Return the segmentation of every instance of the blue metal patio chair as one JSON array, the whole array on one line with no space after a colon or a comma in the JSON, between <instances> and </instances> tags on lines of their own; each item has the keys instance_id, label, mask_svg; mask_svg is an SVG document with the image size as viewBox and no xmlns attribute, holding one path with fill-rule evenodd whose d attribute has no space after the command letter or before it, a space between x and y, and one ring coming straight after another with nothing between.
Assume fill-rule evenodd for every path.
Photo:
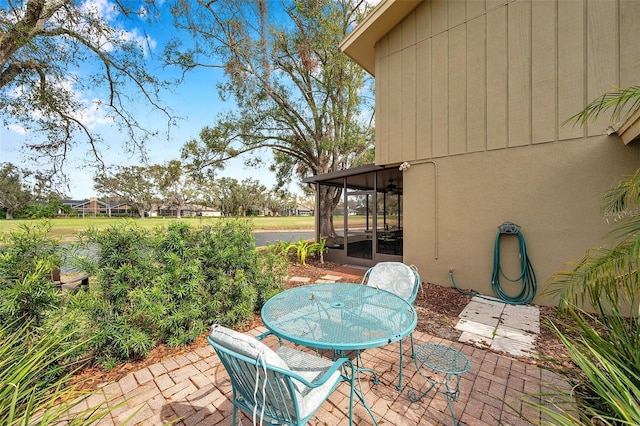
<instances>
[{"instance_id":1,"label":"blue metal patio chair","mask_svg":"<svg viewBox=\"0 0 640 426\"><path fill-rule=\"evenodd\" d=\"M353 381L353 365L347 357L331 361L320 357L283 346L274 351L259 340L272 333L265 333L255 338L218 325L213 325L208 340L217 353L231 380L233 392L233 410L232 425L236 426L236 412L237 406L252 416L261 425L263 417L272 423L291 425L304 425L313 417L315 413L342 381L349 382L350 391L349 424L352 425L353 399L354 392Z\"/></svg>"},{"instance_id":2,"label":"blue metal patio chair","mask_svg":"<svg viewBox=\"0 0 640 426\"><path fill-rule=\"evenodd\" d=\"M399 262L380 262L367 270L362 279L362 284L386 290L395 294L403 298L412 305L415 301L418 290L421 284L421 279L417 269L414 265L407 266L406 264ZM403 340L399 340L400 352L400 370L398 386L398 390L402 390L403 347ZM412 332L410 335L412 359L415 357L413 334Z\"/></svg>"}]
</instances>

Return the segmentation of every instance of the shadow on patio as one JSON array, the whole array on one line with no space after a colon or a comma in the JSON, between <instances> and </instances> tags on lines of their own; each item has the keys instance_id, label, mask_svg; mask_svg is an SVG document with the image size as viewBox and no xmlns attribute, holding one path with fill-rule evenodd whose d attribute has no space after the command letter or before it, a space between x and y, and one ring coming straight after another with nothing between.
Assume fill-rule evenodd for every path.
<instances>
[{"instance_id":1,"label":"shadow on patio","mask_svg":"<svg viewBox=\"0 0 640 426\"><path fill-rule=\"evenodd\" d=\"M100 392L90 397L83 406L93 406L106 401L113 405L128 398L127 402L98 424L121 424L130 416L129 424L142 425L160 425L177 421L177 425L231 425L231 383L213 348L206 346L187 354L156 363L126 376L116 382L105 385ZM446 341L415 330L414 337L416 346L427 342L445 344L461 351L471 360L471 370L461 376L459 401L453 403L454 413L462 425L521 425L531 424L518 416L520 412L535 424L539 423L540 413L522 403L522 395L552 391L563 383L562 377L530 364L468 345ZM410 344L405 344L405 365L403 376L404 390L396 390L399 369L398 358L398 342L386 346L364 351L362 357L366 366L375 369L379 374L380 384L372 385L369 374L363 374L362 385L365 399L372 409L381 425L448 425L452 423L445 396L432 391L420 402L412 403L407 396L408 389L425 390L425 380L418 374L410 356ZM348 425L348 386L343 382L308 424L313 425ZM357 397L354 401L354 425L371 425L373 421ZM252 424L251 416L238 415L244 425ZM256 336L267 330L260 326L249 333Z\"/></svg>"}]
</instances>

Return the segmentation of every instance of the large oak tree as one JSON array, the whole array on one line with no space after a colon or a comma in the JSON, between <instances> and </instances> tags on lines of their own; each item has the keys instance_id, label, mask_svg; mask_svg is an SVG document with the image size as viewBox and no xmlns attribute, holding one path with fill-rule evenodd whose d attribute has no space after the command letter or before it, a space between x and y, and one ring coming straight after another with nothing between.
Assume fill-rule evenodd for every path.
<instances>
[{"instance_id":1,"label":"large oak tree","mask_svg":"<svg viewBox=\"0 0 640 426\"><path fill-rule=\"evenodd\" d=\"M0 118L5 126L21 126L33 136L27 142L27 151L37 157L46 156L53 171L59 170L65 161L71 148L80 145L88 150L92 160L101 160L100 145L101 140L89 122L87 114L104 114L104 118L120 128L131 151L135 152L143 148L149 136L154 132L142 125L136 115L143 101L164 116L169 124L172 120L171 113L159 103L159 91L165 84L148 71L148 56L151 51L152 40L136 30L129 31L121 24L133 18L137 26L158 16L153 1L119 0L112 3L71 0L6 0L0 8ZM92 103L78 94L96 97Z\"/></svg>"},{"instance_id":2,"label":"large oak tree","mask_svg":"<svg viewBox=\"0 0 640 426\"><path fill-rule=\"evenodd\" d=\"M373 109L368 103L368 79L364 71L341 52L338 45L366 12L367 2L351 0L248 1L244 0L212 1L204 0L179 0L174 12L177 26L191 32L193 39L189 46L176 42L167 51L170 63L180 65L186 70L198 67L222 67L227 78L217 86L222 99L235 101L235 108L217 117L217 122L201 130L199 139L189 141L183 148L183 158L189 161L198 169L221 166L227 160L244 154L246 165L257 165L264 161L265 150L272 151L274 160L270 167L281 185L295 176L300 178L344 169L371 161L373 146ZM340 190L324 186L319 196L321 217L329 219L320 225L322 235L333 235L331 212L340 199Z\"/></svg>"}]
</instances>

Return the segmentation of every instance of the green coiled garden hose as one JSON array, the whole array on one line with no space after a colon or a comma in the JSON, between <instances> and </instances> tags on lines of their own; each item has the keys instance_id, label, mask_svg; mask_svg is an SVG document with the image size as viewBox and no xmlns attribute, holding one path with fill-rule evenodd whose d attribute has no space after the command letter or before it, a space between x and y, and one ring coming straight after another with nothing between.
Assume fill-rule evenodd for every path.
<instances>
[{"instance_id":1,"label":"green coiled garden hose","mask_svg":"<svg viewBox=\"0 0 640 426\"><path fill-rule=\"evenodd\" d=\"M493 270L491 284L492 289L496 297L506 303L518 305L529 304L535 296L537 289L537 283L535 273L527 254L526 245L524 237L520 231L520 226L510 222L506 222L498 227L499 231L496 236L494 246L494 255ZM519 241L520 259L520 270L521 274L515 279L511 279L505 275L500 265L500 242L502 235L517 235ZM511 295L505 292L500 283L500 277L501 275L509 281L514 282L521 281L521 287L520 292L516 295ZM459 291L477 297L484 297L478 295L463 291L457 285L453 276L453 270L450 270L450 277L454 287Z\"/></svg>"}]
</instances>

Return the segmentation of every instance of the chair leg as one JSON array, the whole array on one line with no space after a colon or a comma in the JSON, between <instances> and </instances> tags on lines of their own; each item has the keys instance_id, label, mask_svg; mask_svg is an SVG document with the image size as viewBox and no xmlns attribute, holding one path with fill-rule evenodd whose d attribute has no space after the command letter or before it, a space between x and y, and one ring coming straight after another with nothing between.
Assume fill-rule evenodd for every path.
<instances>
[{"instance_id":1,"label":"chair leg","mask_svg":"<svg viewBox=\"0 0 640 426\"><path fill-rule=\"evenodd\" d=\"M353 400L355 392L354 388L355 384L354 382L355 378L354 376L355 372L353 365L351 365L350 387L350 393L349 420L349 426L352 426L353 422Z\"/></svg>"},{"instance_id":2,"label":"chair leg","mask_svg":"<svg viewBox=\"0 0 640 426\"><path fill-rule=\"evenodd\" d=\"M400 339L399 344L400 350L400 354L399 359L400 357L399 364L400 365L399 372L399 380L398 384L397 389L401 391L403 389L402 385L403 367L403 339Z\"/></svg>"},{"instance_id":3,"label":"chair leg","mask_svg":"<svg viewBox=\"0 0 640 426\"><path fill-rule=\"evenodd\" d=\"M236 419L236 412L237 408L234 401L233 405L232 418L232 424L233 426L237 426Z\"/></svg>"},{"instance_id":4,"label":"chair leg","mask_svg":"<svg viewBox=\"0 0 640 426\"><path fill-rule=\"evenodd\" d=\"M399 342L400 348L400 365L399 382L397 387L398 391L403 389L402 384L403 362L403 340L402 338ZM411 348L411 356L414 360L415 358L415 354L414 343L413 334L410 334Z\"/></svg>"},{"instance_id":5,"label":"chair leg","mask_svg":"<svg viewBox=\"0 0 640 426\"><path fill-rule=\"evenodd\" d=\"M415 359L415 355L414 342L413 335L411 332L410 336L411 344L412 355L410 356L414 359Z\"/></svg>"}]
</instances>

